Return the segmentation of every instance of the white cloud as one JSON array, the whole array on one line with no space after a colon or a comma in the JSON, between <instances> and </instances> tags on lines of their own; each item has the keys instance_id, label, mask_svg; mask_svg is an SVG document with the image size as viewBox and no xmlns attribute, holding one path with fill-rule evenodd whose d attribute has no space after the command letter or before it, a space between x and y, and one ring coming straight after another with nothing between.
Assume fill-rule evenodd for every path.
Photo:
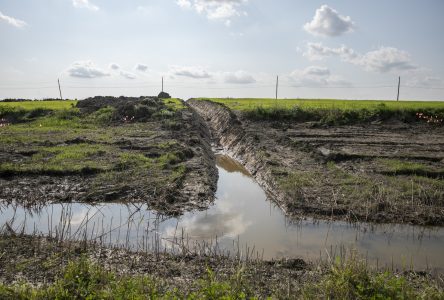
<instances>
[{"instance_id":1,"label":"white cloud","mask_svg":"<svg viewBox=\"0 0 444 300\"><path fill-rule=\"evenodd\" d=\"M240 70L239 71L233 72L228 72L224 74L224 79L225 83L243 84L247 84L254 83L256 82L255 78L250 74L244 71Z\"/></svg>"},{"instance_id":2,"label":"white cloud","mask_svg":"<svg viewBox=\"0 0 444 300\"><path fill-rule=\"evenodd\" d=\"M382 47L377 50L372 51L368 52L361 57L357 62L357 64L361 65L367 70L371 71L375 71L383 73L393 71L402 71L415 69L417 68L411 61L410 55L406 51L400 50L396 48L390 47Z\"/></svg>"},{"instance_id":3,"label":"white cloud","mask_svg":"<svg viewBox=\"0 0 444 300\"><path fill-rule=\"evenodd\" d=\"M317 9L314 16L312 21L305 24L303 28L308 32L314 35L325 36L339 36L345 33L353 31L354 27L354 23L349 16L342 16L335 10L326 5L322 5L319 9Z\"/></svg>"},{"instance_id":4,"label":"white cloud","mask_svg":"<svg viewBox=\"0 0 444 300\"><path fill-rule=\"evenodd\" d=\"M137 78L138 77L134 74L130 72L123 70L121 70L120 73L121 76L127 79L128 79L132 80Z\"/></svg>"},{"instance_id":5,"label":"white cloud","mask_svg":"<svg viewBox=\"0 0 444 300\"><path fill-rule=\"evenodd\" d=\"M109 66L109 68L113 70L117 70L121 68L120 67L119 65L115 63L111 63Z\"/></svg>"},{"instance_id":6,"label":"white cloud","mask_svg":"<svg viewBox=\"0 0 444 300\"><path fill-rule=\"evenodd\" d=\"M332 75L330 70L325 67L315 66L311 66L301 70L296 70L291 73L288 77L288 79L292 85L297 86L317 87L326 86L350 86L350 83L346 81L339 76Z\"/></svg>"},{"instance_id":7,"label":"white cloud","mask_svg":"<svg viewBox=\"0 0 444 300\"><path fill-rule=\"evenodd\" d=\"M248 15L242 10L242 6L250 0L177 0L176 3L181 7L187 9L194 9L197 13L205 15L209 20L219 20L224 22L226 26L231 26L231 18Z\"/></svg>"},{"instance_id":8,"label":"white cloud","mask_svg":"<svg viewBox=\"0 0 444 300\"><path fill-rule=\"evenodd\" d=\"M337 56L341 58L342 60L364 68L365 70L383 73L397 71L396 72L416 69L417 67L412 63L410 55L405 51L392 47L380 47L379 49L362 54L357 53L352 49L344 45L337 48L332 48L322 45L322 43L308 43L306 52L302 54L310 60L321 60L326 57Z\"/></svg>"},{"instance_id":9,"label":"white cloud","mask_svg":"<svg viewBox=\"0 0 444 300\"><path fill-rule=\"evenodd\" d=\"M178 0L176 1L177 5L179 5L180 7L187 8L191 8L192 4L191 1L187 0Z\"/></svg>"},{"instance_id":10,"label":"white cloud","mask_svg":"<svg viewBox=\"0 0 444 300\"><path fill-rule=\"evenodd\" d=\"M340 56L343 60L347 61L351 61L357 58L358 54L354 50L343 45L338 48L330 48L322 45L322 43L308 43L306 52L303 53L303 56L307 57L310 60L321 60L326 57L335 56Z\"/></svg>"},{"instance_id":11,"label":"white cloud","mask_svg":"<svg viewBox=\"0 0 444 300\"><path fill-rule=\"evenodd\" d=\"M148 66L144 64L139 64L141 63L138 64L135 66L135 70L142 72L144 72L148 71Z\"/></svg>"},{"instance_id":12,"label":"white cloud","mask_svg":"<svg viewBox=\"0 0 444 300\"><path fill-rule=\"evenodd\" d=\"M98 11L99 9L99 7L93 4L87 0L72 0L73 6L77 8L85 8L94 11Z\"/></svg>"},{"instance_id":13,"label":"white cloud","mask_svg":"<svg viewBox=\"0 0 444 300\"><path fill-rule=\"evenodd\" d=\"M26 26L27 24L27 23L21 20L5 15L0 11L0 21L3 21L10 25L11 25L18 28L22 28Z\"/></svg>"},{"instance_id":14,"label":"white cloud","mask_svg":"<svg viewBox=\"0 0 444 300\"><path fill-rule=\"evenodd\" d=\"M103 77L111 75L110 74L103 70L99 68L91 61L77 61L72 64L67 70L67 72L70 76L74 77L85 78L96 78Z\"/></svg>"},{"instance_id":15,"label":"white cloud","mask_svg":"<svg viewBox=\"0 0 444 300\"><path fill-rule=\"evenodd\" d=\"M211 74L202 67L200 66L174 66L170 67L170 73L172 73L172 75L188 77L196 79L211 78L212 76Z\"/></svg>"}]
</instances>

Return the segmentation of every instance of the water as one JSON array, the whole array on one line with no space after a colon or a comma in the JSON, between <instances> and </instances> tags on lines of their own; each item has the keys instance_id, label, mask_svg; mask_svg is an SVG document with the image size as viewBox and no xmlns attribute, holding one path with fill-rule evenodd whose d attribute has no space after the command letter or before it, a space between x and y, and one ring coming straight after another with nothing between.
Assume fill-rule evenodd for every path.
<instances>
[{"instance_id":1,"label":"water","mask_svg":"<svg viewBox=\"0 0 444 300\"><path fill-rule=\"evenodd\" d=\"M1 208L0 226L8 222L15 231L56 235L74 239L88 238L107 244L122 246L139 250L179 250L178 244L187 244L188 248L205 246L225 251L229 251L234 255L261 257L265 259L288 257L300 257L311 260L339 255L344 249L357 251L373 265L410 269L433 269L444 272L444 229L404 225L378 225L320 221L309 219L294 224L289 222L278 208L267 200L266 194L243 167L227 156L219 155L217 158L219 178L215 204L205 211L187 213L179 218L165 218L148 209L145 205L102 204L94 206L82 204L54 204L35 211L26 210L19 206L9 206Z\"/></svg>"}]
</instances>

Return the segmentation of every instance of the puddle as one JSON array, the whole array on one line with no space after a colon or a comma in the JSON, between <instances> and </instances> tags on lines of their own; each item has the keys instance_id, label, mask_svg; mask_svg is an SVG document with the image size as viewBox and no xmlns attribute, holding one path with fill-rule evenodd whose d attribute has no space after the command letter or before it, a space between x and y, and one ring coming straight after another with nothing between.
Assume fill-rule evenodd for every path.
<instances>
[{"instance_id":1,"label":"puddle","mask_svg":"<svg viewBox=\"0 0 444 300\"><path fill-rule=\"evenodd\" d=\"M393 225L349 224L345 222L318 221L310 219L295 224L289 223L279 208L268 201L264 192L241 165L227 156L219 155L217 159L219 174L219 178L215 204L205 211L188 213L177 219L173 218L167 219L147 209L145 205L138 206L134 205L106 204L93 206L82 204L59 204L49 205L39 210L30 211L19 207L1 207L0 226L8 222L15 231L31 233L49 234L65 238L82 239L86 237L107 244L122 246L138 250L158 250L178 248L177 243L186 244L188 248L210 246L221 251L230 251L233 255L239 254L268 259L286 257L300 257L311 260L329 256L339 255L343 249L355 249L373 265L410 269L411 265L417 269L433 269L444 272L444 228L430 228L406 225Z\"/></svg>"}]
</instances>

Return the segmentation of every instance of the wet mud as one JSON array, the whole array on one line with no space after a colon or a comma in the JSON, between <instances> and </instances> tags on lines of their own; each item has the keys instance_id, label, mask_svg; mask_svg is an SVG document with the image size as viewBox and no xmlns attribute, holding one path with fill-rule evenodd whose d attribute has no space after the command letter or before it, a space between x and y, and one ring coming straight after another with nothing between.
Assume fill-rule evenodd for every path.
<instances>
[{"instance_id":1,"label":"wet mud","mask_svg":"<svg viewBox=\"0 0 444 300\"><path fill-rule=\"evenodd\" d=\"M396 122L347 126L324 126L311 122L287 122L257 121L246 118L242 113L232 111L222 104L199 100L189 100L188 104L200 114L210 129L213 141L227 153L242 163L269 195L287 215L297 219L313 216L318 218L383 223L406 223L420 225L444 225L444 183L441 172L444 168L444 128L415 123L411 124Z\"/></svg>"}]
</instances>

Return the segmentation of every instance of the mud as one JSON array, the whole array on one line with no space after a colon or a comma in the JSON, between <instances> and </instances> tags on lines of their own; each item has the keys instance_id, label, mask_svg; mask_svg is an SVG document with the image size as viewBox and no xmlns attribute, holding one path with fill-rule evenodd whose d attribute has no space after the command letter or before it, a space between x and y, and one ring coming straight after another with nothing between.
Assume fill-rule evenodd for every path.
<instances>
[{"instance_id":1,"label":"mud","mask_svg":"<svg viewBox=\"0 0 444 300\"><path fill-rule=\"evenodd\" d=\"M444 182L441 177L444 166L444 128L429 126L425 124L409 124L393 122L388 123L347 126L323 126L310 122L287 122L253 121L240 113L234 112L221 104L199 100L188 100L189 105L201 115L211 130L213 140L232 156L243 163L269 195L284 211L287 215L295 218L314 217L383 223L406 223L426 225L444 225Z\"/></svg>"},{"instance_id":2,"label":"mud","mask_svg":"<svg viewBox=\"0 0 444 300\"><path fill-rule=\"evenodd\" d=\"M151 208L167 215L179 215L188 210L197 209L205 209L213 201L217 180L217 172L214 155L209 144L209 134L201 119L187 107L170 113L168 118L152 116L165 108L161 100L154 97L131 98L96 97L78 102L82 117L86 116L106 106L115 106L117 114L111 125L95 130L70 130L59 132L53 131L24 134L26 141L19 143L0 143L0 160L2 164L22 164L32 162L33 157L38 151L47 147L65 147L75 145L97 145L112 149L105 153L98 152L95 158L105 164L112 164L114 169L107 169L96 163L91 167L87 166L77 170L43 170L4 171L0 172L0 203L18 203L26 207L34 207L57 202L85 202L89 203L114 202L148 203ZM127 155L141 155L153 160L151 169L136 169L131 165L123 165L115 154L116 150ZM174 154L170 162L161 167L157 167L157 160L167 152ZM120 117L127 114L135 116L130 125L123 122ZM147 109L140 111L134 111L142 103ZM6 139L15 133L0 132Z\"/></svg>"},{"instance_id":3,"label":"mud","mask_svg":"<svg viewBox=\"0 0 444 300\"><path fill-rule=\"evenodd\" d=\"M197 280L205 278L210 268L219 280L227 280L241 271L243 280L247 282L254 290L256 295L260 298L273 294L277 291L287 292L289 288L296 293L305 284L316 281L325 271L316 270L313 266L300 259L265 261L258 260L250 261L241 261L237 259L219 255L201 255L190 253L182 255L174 255L162 252L158 253L135 252L114 248L103 247L97 244L78 242L59 242L53 239L42 237L1 234L0 239L0 282L7 284L21 282L25 282L35 285L49 284L62 274L64 268L68 263L85 257L109 270L121 275L137 275L152 276L163 283L163 288L171 290L176 288L184 292L192 291Z\"/></svg>"}]
</instances>

